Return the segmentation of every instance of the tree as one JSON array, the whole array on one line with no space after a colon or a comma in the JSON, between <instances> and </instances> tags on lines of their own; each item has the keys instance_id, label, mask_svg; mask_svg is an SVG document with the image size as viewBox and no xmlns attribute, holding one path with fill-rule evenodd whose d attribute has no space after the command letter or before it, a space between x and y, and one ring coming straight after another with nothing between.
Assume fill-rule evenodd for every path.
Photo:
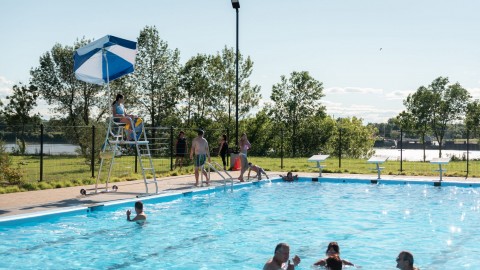
<instances>
[{"instance_id":1,"label":"tree","mask_svg":"<svg viewBox=\"0 0 480 270\"><path fill-rule=\"evenodd\" d=\"M35 123L38 124L41 120L39 115L31 115L36 103L38 96L38 91L36 87L32 85L27 86L20 83L19 85L14 85L12 91L13 89L13 95L5 97L9 102L5 107L3 113L5 117L6 123L10 126L14 128L20 126L20 130L21 134L19 139L17 139L17 145L18 143L20 153L24 154L26 149L25 144L25 129L26 125Z\"/></svg>"},{"instance_id":2,"label":"tree","mask_svg":"<svg viewBox=\"0 0 480 270\"><path fill-rule=\"evenodd\" d=\"M54 111L64 116L68 124L72 126L81 125L89 125L92 116L96 110L104 114L106 110L100 106L106 104L101 102L101 98L105 96L104 91L101 86L86 83L78 80L74 77L73 66L73 54L76 49L88 43L88 40L83 39L75 42L74 46L64 46L57 44L49 51L40 57L40 65L31 70L31 84L38 88L39 93L46 101L50 105L54 105Z\"/></svg>"},{"instance_id":3,"label":"tree","mask_svg":"<svg viewBox=\"0 0 480 270\"><path fill-rule=\"evenodd\" d=\"M339 156L341 150L342 157L353 158L367 158L374 154L373 147L375 140L375 134L379 131L371 125L363 126L361 119L354 117L350 118L341 118L337 119L333 133L325 148L325 152L331 155Z\"/></svg>"},{"instance_id":4,"label":"tree","mask_svg":"<svg viewBox=\"0 0 480 270\"><path fill-rule=\"evenodd\" d=\"M198 54L187 61L180 72L180 84L184 92L184 105L182 111L185 119L186 126L191 127L194 123L198 127L205 126L215 103L219 101L213 92L213 88L210 83L208 71L208 56L204 54Z\"/></svg>"},{"instance_id":5,"label":"tree","mask_svg":"<svg viewBox=\"0 0 480 270\"><path fill-rule=\"evenodd\" d=\"M282 126L288 130L291 136L292 154L294 156L296 155L297 141L297 131L303 118L304 119L314 115L325 115L325 107L320 104L320 99L324 96L322 83L311 77L307 71L298 72L293 71L288 79L282 74L280 83L273 85L272 90L271 99L275 104L272 108L271 113L275 120Z\"/></svg>"},{"instance_id":6,"label":"tree","mask_svg":"<svg viewBox=\"0 0 480 270\"><path fill-rule=\"evenodd\" d=\"M16 126L21 125L22 135L25 130L25 125L33 123L39 123L41 118L37 115L31 115L34 108L37 104L36 104L38 96L38 91L36 87L32 85L27 86L20 83L19 85L14 85L12 91L13 89L13 94L11 96L7 96L8 103L5 107L3 113L4 113L7 124L11 126Z\"/></svg>"},{"instance_id":7,"label":"tree","mask_svg":"<svg viewBox=\"0 0 480 270\"><path fill-rule=\"evenodd\" d=\"M180 93L178 87L179 60L180 54L177 48L173 50L168 47L168 43L160 38L158 31L155 26L146 26L140 33L138 40L138 51L136 59L136 70L131 77L131 83L134 88L133 94L136 101L136 106L140 111L140 113L146 114L153 128L162 125L162 121L172 114L175 114L175 110L177 102L180 98Z\"/></svg>"},{"instance_id":8,"label":"tree","mask_svg":"<svg viewBox=\"0 0 480 270\"><path fill-rule=\"evenodd\" d=\"M212 108L212 116L217 121L222 121L226 113L227 116L228 126L233 128L233 116L235 115L236 103L236 78L235 53L234 49L225 47L222 51L213 56L209 57L208 62L208 72L211 84L214 94L217 99ZM239 112L239 119L246 117L251 110L258 105L261 98L260 91L260 86L256 85L252 86L250 80L248 79L251 75L253 70L253 62L249 56L245 60L243 56L240 52L238 57L239 65L239 98L238 102Z\"/></svg>"},{"instance_id":9,"label":"tree","mask_svg":"<svg viewBox=\"0 0 480 270\"><path fill-rule=\"evenodd\" d=\"M467 105L465 121L465 124L467 128L467 131L473 131L474 136L478 136L478 128L480 125L480 101L478 100L474 100L474 101L468 104Z\"/></svg>"},{"instance_id":10,"label":"tree","mask_svg":"<svg viewBox=\"0 0 480 270\"><path fill-rule=\"evenodd\" d=\"M447 128L447 124L457 120L461 120L466 110L468 102L471 97L466 89L463 88L458 82L454 84L448 85L449 81L447 77L439 77L430 84L428 88L432 92L431 101L430 99L432 117L431 120L431 127L439 144L439 157L442 157L442 145L445 134Z\"/></svg>"},{"instance_id":11,"label":"tree","mask_svg":"<svg viewBox=\"0 0 480 270\"><path fill-rule=\"evenodd\" d=\"M426 160L426 152L425 137L427 133L431 130L430 124L432 120L431 108L432 104L431 101L435 99L434 93L425 87L421 85L415 93L409 95L403 103L407 110L406 112L402 112L397 118L401 123L403 119L403 127L407 127L404 122L408 120L408 127L415 130L415 133L420 134L422 139L423 149L423 157L424 163Z\"/></svg>"}]
</instances>

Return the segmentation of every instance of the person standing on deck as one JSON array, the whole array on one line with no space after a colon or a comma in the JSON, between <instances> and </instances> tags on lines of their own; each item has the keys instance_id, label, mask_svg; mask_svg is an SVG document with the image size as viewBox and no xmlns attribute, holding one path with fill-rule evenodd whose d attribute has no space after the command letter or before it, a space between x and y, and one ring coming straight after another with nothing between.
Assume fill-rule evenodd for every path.
<instances>
[{"instance_id":1,"label":"person standing on deck","mask_svg":"<svg viewBox=\"0 0 480 270\"><path fill-rule=\"evenodd\" d=\"M207 140L203 137L204 131L200 129L197 131L198 136L193 139L190 153L190 157L192 160L195 156L194 162L195 168L195 179L196 181L195 186L199 186L199 169L201 169L206 179L206 184L209 185L209 179L207 174L203 167L208 156L208 162L210 162L209 146Z\"/></svg>"}]
</instances>

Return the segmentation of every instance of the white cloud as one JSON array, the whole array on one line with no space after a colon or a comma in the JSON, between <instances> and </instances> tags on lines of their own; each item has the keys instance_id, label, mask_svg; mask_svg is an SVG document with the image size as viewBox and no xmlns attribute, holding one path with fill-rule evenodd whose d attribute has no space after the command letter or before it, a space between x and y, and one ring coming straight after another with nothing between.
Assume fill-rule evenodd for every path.
<instances>
[{"instance_id":1,"label":"white cloud","mask_svg":"<svg viewBox=\"0 0 480 270\"><path fill-rule=\"evenodd\" d=\"M329 88L326 88L324 91L325 94L346 94L350 93L369 94L381 94L383 93L383 89L368 88L354 87L333 87Z\"/></svg>"},{"instance_id":2,"label":"white cloud","mask_svg":"<svg viewBox=\"0 0 480 270\"><path fill-rule=\"evenodd\" d=\"M327 101L321 101L326 107L328 114L335 118L342 117L353 117L362 118L365 125L370 122L375 123L387 122L388 119L393 117L399 114L402 109L386 109L371 105L360 105L356 104L348 105L345 104Z\"/></svg>"},{"instance_id":3,"label":"white cloud","mask_svg":"<svg viewBox=\"0 0 480 270\"><path fill-rule=\"evenodd\" d=\"M480 88L467 88L468 93L469 92L473 99L480 99Z\"/></svg>"},{"instance_id":4,"label":"white cloud","mask_svg":"<svg viewBox=\"0 0 480 270\"><path fill-rule=\"evenodd\" d=\"M7 96L12 94L12 88L14 84L14 82L9 80L3 76L0 75L0 98L4 98Z\"/></svg>"},{"instance_id":5,"label":"white cloud","mask_svg":"<svg viewBox=\"0 0 480 270\"><path fill-rule=\"evenodd\" d=\"M389 100L403 100L410 94L415 92L411 90L410 90L397 90L385 94L386 99Z\"/></svg>"}]
</instances>

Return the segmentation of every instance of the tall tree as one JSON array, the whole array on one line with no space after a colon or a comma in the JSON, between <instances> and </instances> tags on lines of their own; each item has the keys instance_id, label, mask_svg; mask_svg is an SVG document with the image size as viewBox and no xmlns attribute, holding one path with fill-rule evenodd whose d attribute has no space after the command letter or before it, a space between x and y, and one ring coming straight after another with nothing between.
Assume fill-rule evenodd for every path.
<instances>
[{"instance_id":1,"label":"tall tree","mask_svg":"<svg viewBox=\"0 0 480 270\"><path fill-rule=\"evenodd\" d=\"M167 42L162 40L155 26L146 26L140 33L138 40L138 51L136 59L136 70L131 77L137 107L141 113L146 114L153 127L163 125L162 120L175 113L175 110L180 93L178 87L179 60L180 54L178 49L170 49Z\"/></svg>"},{"instance_id":2,"label":"tall tree","mask_svg":"<svg viewBox=\"0 0 480 270\"><path fill-rule=\"evenodd\" d=\"M449 84L448 78L444 77L439 77L430 84L428 88L432 92L431 107L432 118L431 123L431 127L439 144L439 157L442 157L442 144L448 124L454 121L461 120L464 115L468 103L471 97L466 89L461 86L458 82L454 84Z\"/></svg>"},{"instance_id":3,"label":"tall tree","mask_svg":"<svg viewBox=\"0 0 480 270\"><path fill-rule=\"evenodd\" d=\"M426 160L426 152L425 137L427 133L431 130L430 122L432 121L431 106L431 101L435 99L433 92L428 90L425 86L420 86L415 93L409 95L403 103L407 110L408 118L403 120L410 120L409 126L415 129L415 133L420 134L422 139L423 149L423 157L424 163Z\"/></svg>"},{"instance_id":4,"label":"tall tree","mask_svg":"<svg viewBox=\"0 0 480 270\"><path fill-rule=\"evenodd\" d=\"M465 121L465 125L466 125L468 131L472 131L474 136L478 136L478 129L480 125L480 101L478 100L474 100L467 105Z\"/></svg>"},{"instance_id":5,"label":"tall tree","mask_svg":"<svg viewBox=\"0 0 480 270\"><path fill-rule=\"evenodd\" d=\"M210 119L212 108L217 101L218 103L217 97L214 95L213 88L210 83L210 77L208 72L209 56L202 54L198 54L187 61L180 72L180 84L184 92L183 113L185 122L187 127L192 127L193 125L202 126L206 124L207 119Z\"/></svg>"},{"instance_id":6,"label":"tall tree","mask_svg":"<svg viewBox=\"0 0 480 270\"><path fill-rule=\"evenodd\" d=\"M98 105L103 104L99 101L104 95L103 88L100 86L86 83L78 80L74 77L73 66L73 54L76 49L88 43L88 40L83 39L75 42L74 46L64 46L57 44L48 52L47 52L40 57L40 65L31 70L31 83L38 88L39 92L49 105L53 105L54 111L65 116L67 123L72 126L81 125L89 125L91 117L97 112L106 112Z\"/></svg>"},{"instance_id":7,"label":"tall tree","mask_svg":"<svg viewBox=\"0 0 480 270\"><path fill-rule=\"evenodd\" d=\"M342 157L353 158L367 158L374 154L373 147L375 140L375 135L378 131L374 126L370 125L364 126L361 119L354 117L351 118L341 118L337 119L332 136L325 147L325 152L332 155L339 156L341 150Z\"/></svg>"},{"instance_id":8,"label":"tall tree","mask_svg":"<svg viewBox=\"0 0 480 270\"><path fill-rule=\"evenodd\" d=\"M5 107L3 113L5 117L6 121L9 126L21 126L21 135L20 139L23 145L24 141L25 126L29 124L40 123L40 119L39 115L32 115L32 111L37 104L37 99L39 94L37 88L32 85L27 86L20 83L19 85L14 85L12 91L13 89L13 94L11 96L7 96L8 103Z\"/></svg>"},{"instance_id":9,"label":"tall tree","mask_svg":"<svg viewBox=\"0 0 480 270\"><path fill-rule=\"evenodd\" d=\"M297 136L297 131L302 120L314 115L325 115L325 107L320 103L320 99L324 96L322 83L311 77L307 71L296 72L295 71L290 74L290 79L283 75L282 74L280 83L273 85L272 89L271 100L276 104L272 108L272 112L274 119L287 129L291 135L292 155L296 156Z\"/></svg>"},{"instance_id":10,"label":"tall tree","mask_svg":"<svg viewBox=\"0 0 480 270\"><path fill-rule=\"evenodd\" d=\"M233 48L224 47L222 51L209 58L208 72L211 84L213 88L214 94L218 100L213 104L212 115L216 121L222 121L226 113L229 128L233 126L233 117L235 116L236 102L236 79L235 52ZM253 70L253 62L250 57L245 58L240 52L238 57L239 65L239 98L238 102L239 112L239 119L246 117L251 110L258 105L261 98L260 91L260 86L256 85L252 85L249 79Z\"/></svg>"}]
</instances>

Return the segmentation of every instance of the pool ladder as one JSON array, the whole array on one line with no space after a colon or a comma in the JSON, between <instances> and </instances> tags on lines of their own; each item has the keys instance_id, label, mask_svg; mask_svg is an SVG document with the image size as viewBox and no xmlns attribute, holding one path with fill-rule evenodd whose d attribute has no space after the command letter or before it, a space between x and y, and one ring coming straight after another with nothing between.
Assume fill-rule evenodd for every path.
<instances>
[{"instance_id":1,"label":"pool ladder","mask_svg":"<svg viewBox=\"0 0 480 270\"><path fill-rule=\"evenodd\" d=\"M158 194L158 185L149 146L144 126L142 126L142 134L138 139L135 133L133 137L134 140L130 141L124 140L125 124L123 123L114 121L115 117L111 117L109 120L109 124L105 139L105 141L100 154L101 159L99 171L95 187L95 192L97 194L98 184L105 159L111 159L106 182L105 191L108 192L108 186L114 164L115 158L117 155L121 155L120 145L134 146L135 153L138 159L141 169L147 196L149 193L148 184L155 184L155 194ZM146 176L146 172L150 172L152 174L153 180L149 181ZM130 125L133 129L135 126L132 119L130 119ZM148 164L144 164L146 158L148 160Z\"/></svg>"},{"instance_id":2,"label":"pool ladder","mask_svg":"<svg viewBox=\"0 0 480 270\"><path fill-rule=\"evenodd\" d=\"M218 174L223 180L223 183L225 189L228 181L230 182L230 186L233 191L233 178L221 165L216 162L207 162L202 166L202 170L203 172L205 166L207 167L207 171L209 179L211 180L210 172L212 171ZM203 173L201 173L201 186L203 186Z\"/></svg>"}]
</instances>

